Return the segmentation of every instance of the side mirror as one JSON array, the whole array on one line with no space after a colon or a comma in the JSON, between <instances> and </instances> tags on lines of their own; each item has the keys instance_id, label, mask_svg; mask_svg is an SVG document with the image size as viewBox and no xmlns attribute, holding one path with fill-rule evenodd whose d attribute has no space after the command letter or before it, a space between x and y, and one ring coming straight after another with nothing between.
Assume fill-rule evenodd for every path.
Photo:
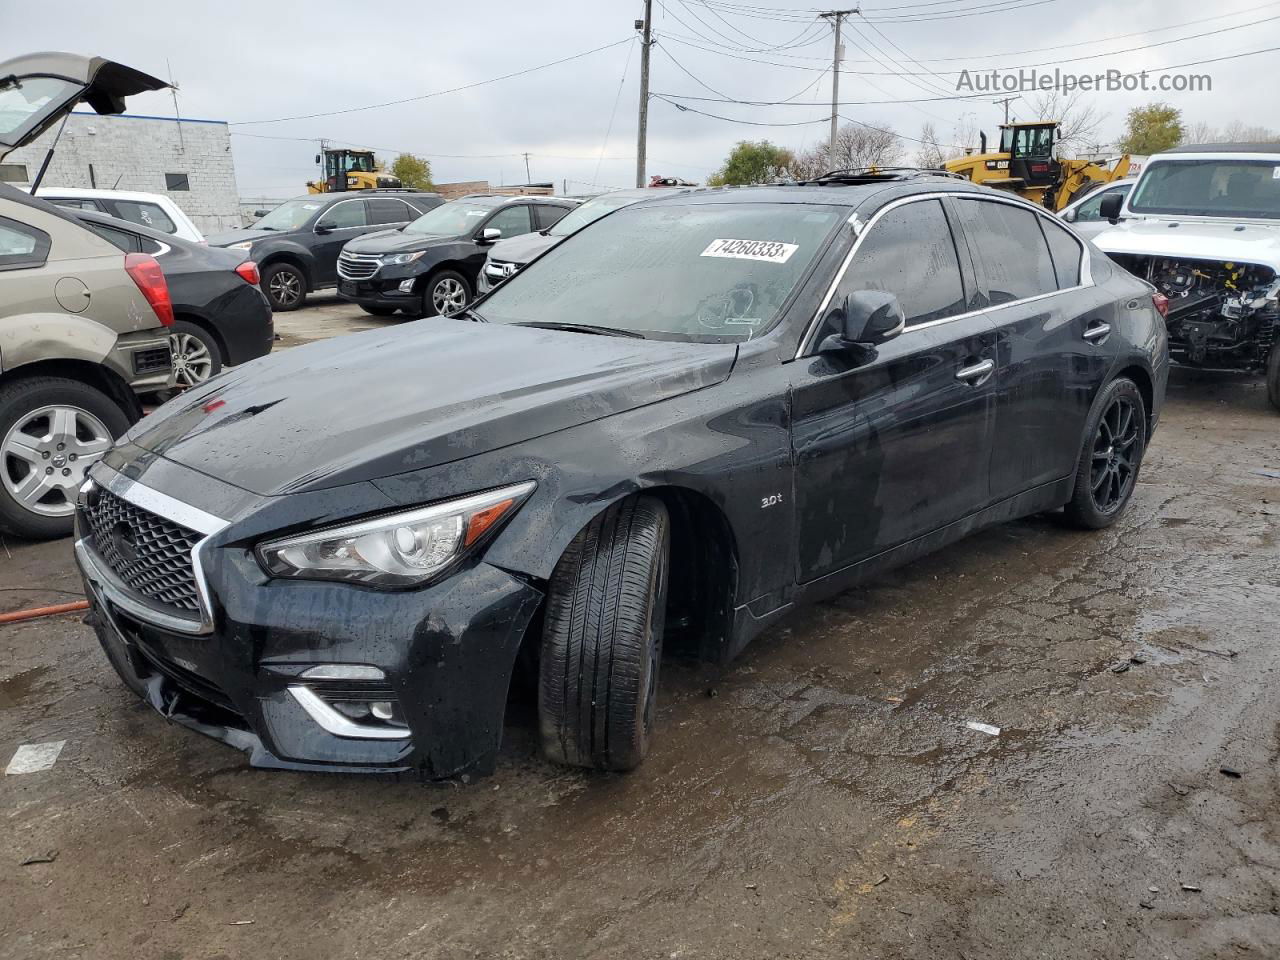
<instances>
[{"instance_id":1,"label":"side mirror","mask_svg":"<svg viewBox=\"0 0 1280 960\"><path fill-rule=\"evenodd\" d=\"M476 240L477 243L483 245L491 245L501 239L503 232L499 229L490 227L484 229Z\"/></svg>"},{"instance_id":2,"label":"side mirror","mask_svg":"<svg viewBox=\"0 0 1280 960\"><path fill-rule=\"evenodd\" d=\"M254 210L254 216L258 218L264 217L271 211L263 209L263 210Z\"/></svg>"},{"instance_id":3,"label":"side mirror","mask_svg":"<svg viewBox=\"0 0 1280 960\"><path fill-rule=\"evenodd\" d=\"M1077 211L1074 209L1068 209L1062 213L1062 218L1065 222L1072 223L1077 222Z\"/></svg>"},{"instance_id":4,"label":"side mirror","mask_svg":"<svg viewBox=\"0 0 1280 960\"><path fill-rule=\"evenodd\" d=\"M314 232L319 235L323 235L331 233L336 228L330 223L325 223L321 222L316 224L314 228Z\"/></svg>"},{"instance_id":5,"label":"side mirror","mask_svg":"<svg viewBox=\"0 0 1280 960\"><path fill-rule=\"evenodd\" d=\"M1120 219L1120 213L1123 207L1124 201L1124 197L1117 193L1113 193L1102 199L1099 210L1101 218L1107 220L1113 225L1118 223Z\"/></svg>"}]
</instances>

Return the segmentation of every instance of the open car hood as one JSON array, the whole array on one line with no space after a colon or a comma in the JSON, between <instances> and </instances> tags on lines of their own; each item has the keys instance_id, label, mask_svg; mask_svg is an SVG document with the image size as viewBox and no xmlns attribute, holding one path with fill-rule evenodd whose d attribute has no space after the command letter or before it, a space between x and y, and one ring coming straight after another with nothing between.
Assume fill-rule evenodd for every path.
<instances>
[{"instance_id":1,"label":"open car hood","mask_svg":"<svg viewBox=\"0 0 1280 960\"><path fill-rule=\"evenodd\" d=\"M1186 259L1194 259L1256 264L1269 267L1280 274L1280 226L1265 223L1257 224L1246 221L1171 220L1154 219L1128 220L1095 236L1092 240L1104 253Z\"/></svg>"},{"instance_id":2,"label":"open car hood","mask_svg":"<svg viewBox=\"0 0 1280 960\"><path fill-rule=\"evenodd\" d=\"M0 159L16 148L28 144L83 101L99 114L119 114L125 110L125 98L141 92L163 89L169 85L164 81L110 60L62 52L41 52L0 62Z\"/></svg>"}]
</instances>

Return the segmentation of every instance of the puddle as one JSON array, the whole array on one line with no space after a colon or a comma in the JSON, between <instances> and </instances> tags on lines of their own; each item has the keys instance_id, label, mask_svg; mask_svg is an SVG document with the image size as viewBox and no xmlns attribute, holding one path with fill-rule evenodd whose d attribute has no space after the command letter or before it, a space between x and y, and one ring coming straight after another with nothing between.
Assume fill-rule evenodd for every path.
<instances>
[{"instance_id":1,"label":"puddle","mask_svg":"<svg viewBox=\"0 0 1280 960\"><path fill-rule=\"evenodd\" d=\"M39 666L0 680L0 709L8 709L19 705L28 700L37 688L41 686L46 674L50 673L51 667L47 666Z\"/></svg>"}]
</instances>

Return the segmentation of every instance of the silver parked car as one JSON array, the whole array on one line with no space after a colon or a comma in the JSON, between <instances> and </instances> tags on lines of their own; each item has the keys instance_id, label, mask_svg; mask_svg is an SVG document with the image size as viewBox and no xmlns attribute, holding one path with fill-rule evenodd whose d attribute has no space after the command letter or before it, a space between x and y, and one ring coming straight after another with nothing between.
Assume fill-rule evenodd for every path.
<instances>
[{"instance_id":1,"label":"silver parked car","mask_svg":"<svg viewBox=\"0 0 1280 960\"><path fill-rule=\"evenodd\" d=\"M165 388L171 377L171 358L167 327L174 319L166 281L157 260L143 253L125 254L54 205L0 183L0 531L39 539L70 534L76 495L86 471L142 413L136 394ZM35 138L82 101L100 113L122 113L126 95L163 87L163 82L111 61L62 53L41 53L0 63L0 158Z\"/></svg>"},{"instance_id":2,"label":"silver parked car","mask_svg":"<svg viewBox=\"0 0 1280 960\"><path fill-rule=\"evenodd\" d=\"M1100 212L1103 201L1110 196L1126 197L1136 182L1136 178L1129 178L1115 181L1091 192L1062 209L1058 215L1065 221L1072 224L1077 234L1092 239L1104 231L1110 228L1111 224Z\"/></svg>"}]
</instances>

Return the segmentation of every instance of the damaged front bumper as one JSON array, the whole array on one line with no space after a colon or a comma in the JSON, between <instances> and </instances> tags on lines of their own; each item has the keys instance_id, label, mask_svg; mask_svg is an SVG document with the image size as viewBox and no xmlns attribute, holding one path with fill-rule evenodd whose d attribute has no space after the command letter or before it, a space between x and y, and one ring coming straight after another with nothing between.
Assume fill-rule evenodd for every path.
<instances>
[{"instance_id":1,"label":"damaged front bumper","mask_svg":"<svg viewBox=\"0 0 1280 960\"><path fill-rule=\"evenodd\" d=\"M382 591L341 583L271 580L258 568L248 548L224 537L217 547L209 537L195 546L204 611L189 619L165 615L118 578L95 545L95 536L82 510L77 513L76 556L91 606L90 621L111 663L127 686L167 718L247 752L252 766L278 769L413 773L431 780L492 771L499 748L510 678L521 641L541 601L542 592L522 579L479 560L420 590Z\"/></svg>"}]
</instances>

